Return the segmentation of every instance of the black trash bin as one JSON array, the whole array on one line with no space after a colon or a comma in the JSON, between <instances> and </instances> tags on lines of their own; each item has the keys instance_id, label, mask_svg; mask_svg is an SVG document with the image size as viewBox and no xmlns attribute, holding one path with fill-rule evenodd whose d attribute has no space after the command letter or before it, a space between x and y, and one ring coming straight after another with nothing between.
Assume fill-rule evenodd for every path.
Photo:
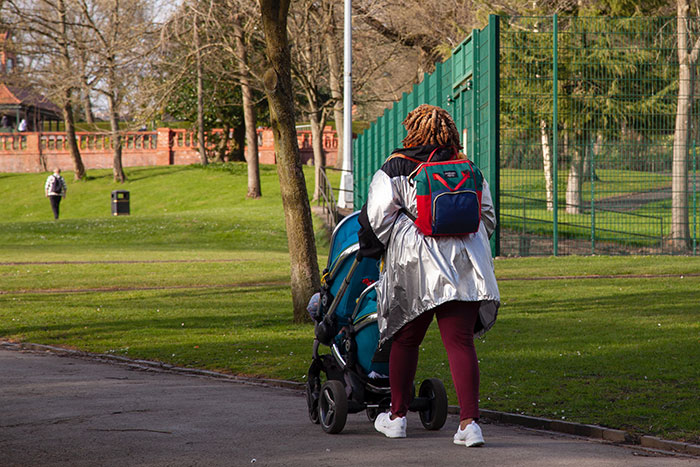
<instances>
[{"instance_id":1,"label":"black trash bin","mask_svg":"<svg viewBox=\"0 0 700 467\"><path fill-rule=\"evenodd\" d=\"M112 214L116 216L121 215L130 215L130 208L129 191L121 190L115 190L111 192L112 206Z\"/></svg>"}]
</instances>

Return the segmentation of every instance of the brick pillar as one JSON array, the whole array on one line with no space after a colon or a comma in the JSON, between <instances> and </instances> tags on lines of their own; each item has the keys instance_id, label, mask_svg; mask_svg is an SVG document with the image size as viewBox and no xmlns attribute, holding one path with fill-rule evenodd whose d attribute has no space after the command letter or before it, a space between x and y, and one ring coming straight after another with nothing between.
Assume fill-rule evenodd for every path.
<instances>
[{"instance_id":1,"label":"brick pillar","mask_svg":"<svg viewBox=\"0 0 700 467\"><path fill-rule=\"evenodd\" d=\"M20 142L20 154L22 154L23 164L22 164L27 172L37 172L46 171L48 168L45 160L43 159L40 146L40 134L36 132L26 132L24 133L19 133L20 137L26 138L25 142L26 147L22 148Z\"/></svg>"},{"instance_id":2,"label":"brick pillar","mask_svg":"<svg viewBox=\"0 0 700 467\"><path fill-rule=\"evenodd\" d=\"M172 165L173 161L172 146L172 132L170 128L157 128L157 135L156 158L156 165Z\"/></svg>"}]
</instances>

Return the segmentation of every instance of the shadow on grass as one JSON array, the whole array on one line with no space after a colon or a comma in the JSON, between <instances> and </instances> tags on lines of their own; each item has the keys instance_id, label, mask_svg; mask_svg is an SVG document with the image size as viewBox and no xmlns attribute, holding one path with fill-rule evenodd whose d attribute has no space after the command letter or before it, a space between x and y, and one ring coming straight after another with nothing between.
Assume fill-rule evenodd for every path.
<instances>
[{"instance_id":1,"label":"shadow on grass","mask_svg":"<svg viewBox=\"0 0 700 467\"><path fill-rule=\"evenodd\" d=\"M566 281L559 281L557 286L526 282L513 304L505 306L495 327L477 345L482 375L481 397L484 408L597 424L680 439L697 440L700 433L700 416L695 394L700 381L694 356L700 354L698 338L697 280L663 293L664 283L644 288L644 282L634 291L599 290L594 284L570 298ZM61 295L5 295L0 300L0 335L37 342L78 347L87 350L169 362L174 364L302 381L301 377L308 368L313 335L312 325L293 325L288 288L271 286L228 290L191 290ZM438 333L434 324L424 345L419 366L421 373L440 378L450 386L450 374Z\"/></svg>"},{"instance_id":2,"label":"shadow on grass","mask_svg":"<svg viewBox=\"0 0 700 467\"><path fill-rule=\"evenodd\" d=\"M187 329L264 329L294 327L288 287L277 285L242 287L231 290L225 289L196 289L129 291L65 294L43 294L14 296L10 293L3 296L0 301L14 318L0 318L3 324L0 333L7 335L51 331L64 331L75 329L82 334L90 334L90 329L107 331L164 330L181 330L183 319L187 320ZM33 325L19 324L34 321ZM87 326L87 332L80 331Z\"/></svg>"},{"instance_id":3,"label":"shadow on grass","mask_svg":"<svg viewBox=\"0 0 700 467\"><path fill-rule=\"evenodd\" d=\"M7 244L11 244L25 252L29 249L46 249L50 244L53 251L78 245L82 251L92 248L97 249L107 246L139 251L151 249L173 249L194 250L199 246L209 249L252 251L266 251L287 252L287 236L284 230L272 224L268 226L258 224L254 226L243 225L229 226L223 223L206 218L202 220L192 220L184 215L163 217L157 216L132 217L106 217L95 219L64 219L57 223L53 220L0 223L0 228Z\"/></svg>"},{"instance_id":4,"label":"shadow on grass","mask_svg":"<svg viewBox=\"0 0 700 467\"><path fill-rule=\"evenodd\" d=\"M230 292L220 290L156 291L121 294L85 294L69 296L23 297L19 300L10 300L9 318L0 315L0 336L25 341L76 348L93 352L114 354L160 361L183 366L225 370L233 373L283 378L290 378L290 371L300 378L308 367L313 339L312 324L294 324L287 287L271 286L242 289Z\"/></svg>"},{"instance_id":5,"label":"shadow on grass","mask_svg":"<svg viewBox=\"0 0 700 467\"><path fill-rule=\"evenodd\" d=\"M22 173L0 173L0 180L5 180L22 177L26 177L26 174ZM43 174L49 173L48 171Z\"/></svg>"},{"instance_id":6,"label":"shadow on grass","mask_svg":"<svg viewBox=\"0 0 700 467\"><path fill-rule=\"evenodd\" d=\"M189 171L195 168L202 168L201 164L192 164L194 165L182 166L172 166L134 167L124 168L127 176L127 181L133 181L133 182L166 176L186 171Z\"/></svg>"}]
</instances>

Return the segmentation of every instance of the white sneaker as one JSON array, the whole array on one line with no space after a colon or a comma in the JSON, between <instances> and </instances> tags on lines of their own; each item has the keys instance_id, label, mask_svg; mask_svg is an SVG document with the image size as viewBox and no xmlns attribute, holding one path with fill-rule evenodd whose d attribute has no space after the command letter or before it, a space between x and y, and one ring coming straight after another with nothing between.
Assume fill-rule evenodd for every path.
<instances>
[{"instance_id":1,"label":"white sneaker","mask_svg":"<svg viewBox=\"0 0 700 467\"><path fill-rule=\"evenodd\" d=\"M468 447L477 447L485 444L482 434L482 431L476 422L472 421L463 431L458 426L458 430L454 437L454 443L460 445L465 445Z\"/></svg>"},{"instance_id":2,"label":"white sneaker","mask_svg":"<svg viewBox=\"0 0 700 467\"><path fill-rule=\"evenodd\" d=\"M390 438L406 438L406 417L399 417L393 420L389 417L392 415L388 412L384 412L379 414L376 418L374 423L375 429Z\"/></svg>"}]
</instances>

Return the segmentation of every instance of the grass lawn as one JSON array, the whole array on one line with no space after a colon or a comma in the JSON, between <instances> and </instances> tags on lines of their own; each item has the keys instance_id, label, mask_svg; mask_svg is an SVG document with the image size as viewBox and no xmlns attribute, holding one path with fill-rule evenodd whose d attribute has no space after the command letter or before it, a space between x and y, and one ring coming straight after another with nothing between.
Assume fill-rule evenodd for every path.
<instances>
[{"instance_id":1,"label":"grass lawn","mask_svg":"<svg viewBox=\"0 0 700 467\"><path fill-rule=\"evenodd\" d=\"M567 187L567 171L560 171L558 179L558 231L561 238L591 239L593 229L597 242L616 242L621 245L632 245L658 248L671 233L671 175L629 170L596 169L598 180L594 182L586 181L581 184L582 212L578 214L567 213L565 207ZM526 169L501 169L501 203L502 227L513 231L552 237L553 212L546 210L545 182L542 170ZM689 196L689 233L692 241L700 230L700 218L693 214L694 191L691 185ZM661 198L657 201L644 199L645 194L654 193ZM659 192L668 190L665 199Z\"/></svg>"},{"instance_id":2,"label":"grass lawn","mask_svg":"<svg viewBox=\"0 0 700 467\"><path fill-rule=\"evenodd\" d=\"M242 163L224 166L127 169L129 180L124 186L111 183L110 171L91 171L89 181L73 182L68 174L69 194L62 206L62 220L54 222L42 189L47 174L0 174L0 324L0 339L57 345L234 373L303 381L310 361L313 330L310 324L292 324L288 250L275 167L261 167L263 199L245 200L246 176ZM700 379L696 361L700 355L700 257L625 257L502 258L495 262L503 303L496 326L476 345L481 364L481 406L485 408L596 424L674 439L700 443L700 403L697 396ZM451 404L457 404L437 327L432 326L422 348L418 379L437 376L446 383ZM131 192L131 216L111 217L110 191L123 188ZM325 266L328 242L319 222L316 235L320 267ZM593 275L614 276L603 278L570 278ZM311 189L313 172L305 171Z\"/></svg>"}]
</instances>

